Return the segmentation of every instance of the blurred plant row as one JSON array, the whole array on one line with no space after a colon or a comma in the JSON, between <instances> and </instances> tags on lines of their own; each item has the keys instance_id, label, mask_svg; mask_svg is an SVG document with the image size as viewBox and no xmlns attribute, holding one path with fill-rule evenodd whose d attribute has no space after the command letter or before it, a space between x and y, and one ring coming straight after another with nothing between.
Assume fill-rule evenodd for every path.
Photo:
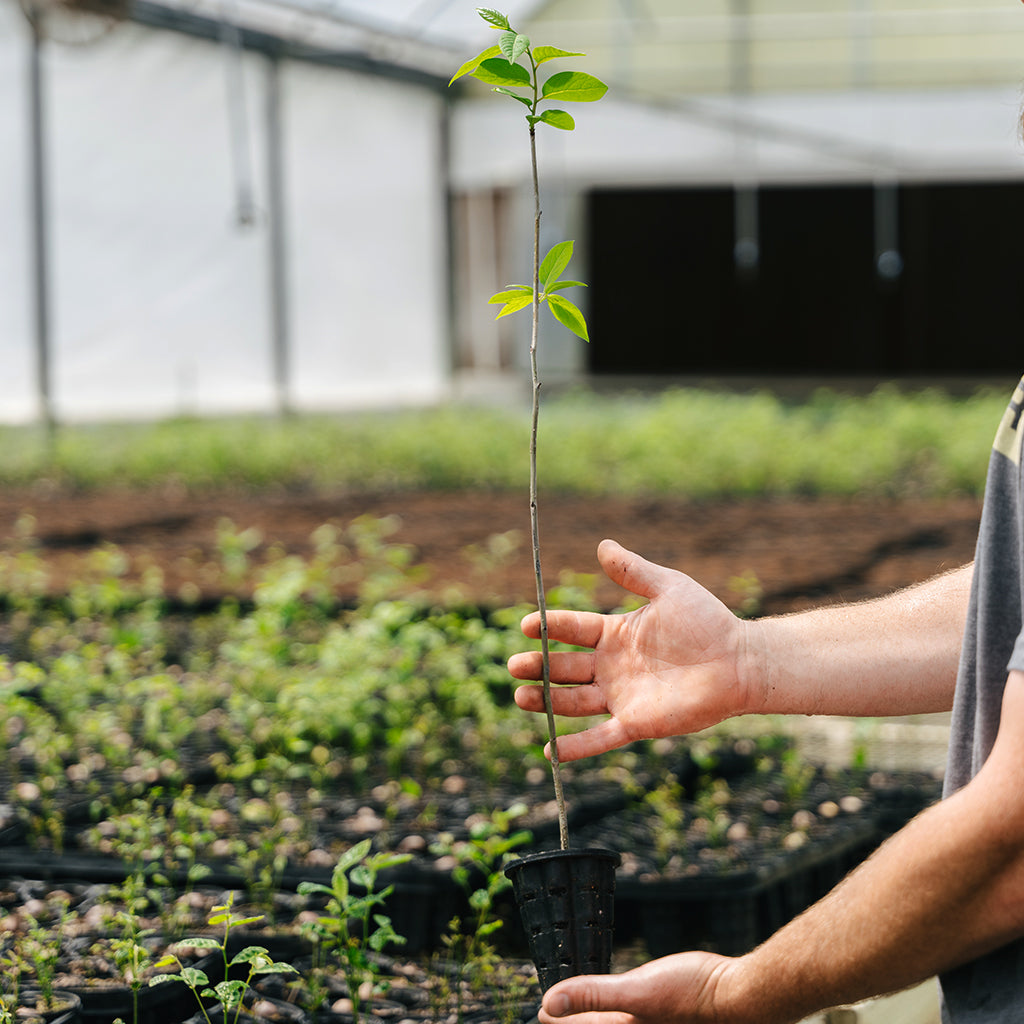
<instances>
[{"instance_id":1,"label":"blurred plant row","mask_svg":"<svg viewBox=\"0 0 1024 1024\"><path fill-rule=\"evenodd\" d=\"M255 565L253 534L222 521L218 531L221 574L238 594L210 605L166 592L157 569L136 572L118 547L98 546L58 590L34 541L30 518L18 523L20 546L0 558L0 877L38 878L32 871L57 863L81 882L117 866L121 879L69 918L32 898L0 907L0 978L43 983L74 929L104 931L113 943L102 957L139 978L142 962L171 967L219 1000L241 990L193 975L188 964L155 956L142 931L179 939L195 928L201 893L216 892L211 921L234 922L223 891L238 889L248 906L275 926L307 914L305 936L320 952L331 951L349 1012L376 990L376 955L408 938L410 951L442 947L457 971L419 984L441 1000L477 984L494 991L499 966L515 1009L526 981L497 956L493 936L505 920L503 861L519 847L542 845L556 823L539 727L515 706L505 660L525 644L518 625L523 608L489 611L455 598L440 602L418 587L419 572L409 549L388 540L392 523L363 517L343 527L321 526L310 557L280 555ZM625 846L623 871L637 879L728 873L828 841L829 829L870 809L874 791L887 783L858 770L840 783L809 767L766 722L764 732L731 740L725 733L639 744L602 758L596 767L565 766L575 836L586 845ZM413 906L396 922L370 894L387 888L396 870L414 872L411 889L432 888L435 880L459 896L440 923ZM291 974L271 955L242 950L251 959L223 964L226 982L253 968ZM561 606L592 604L586 577L566 581L553 596ZM328 981L315 962L302 970L303 998L320 1006ZM507 557L508 537L497 537L479 559ZM354 602L341 605L334 595L356 583ZM207 930L198 948L214 948Z\"/></svg>"},{"instance_id":2,"label":"blurred plant row","mask_svg":"<svg viewBox=\"0 0 1024 1024\"><path fill-rule=\"evenodd\" d=\"M540 486L565 491L626 494L666 493L703 498L738 495L862 494L883 496L981 494L990 442L1007 398L1002 392L955 397L938 390L905 393L887 385L862 398L821 389L805 400L791 402L769 393L731 394L692 389L669 390L655 395L604 396L582 391L550 399L540 423L545 456ZM148 486L172 482L190 489L228 487L339 488L526 488L527 409L451 405L429 410L288 418L181 419L151 424L86 425L62 427L53 449L30 427L0 427L0 485L27 486L46 480L63 487Z\"/></svg>"},{"instance_id":3,"label":"blurred plant row","mask_svg":"<svg viewBox=\"0 0 1024 1024\"><path fill-rule=\"evenodd\" d=\"M285 823L297 833L316 824L315 808L324 791L358 793L389 779L391 807L399 806L401 792L420 794L458 777L484 787L490 781L515 784L544 764L538 734L514 703L505 661L525 644L517 624L523 609L484 612L472 607L441 607L414 596L395 596L415 573L407 548L386 541L386 522L363 518L344 529L322 526L311 558L282 556L256 569L251 599L232 598L199 612L164 594L158 573L129 580L127 558L117 547L97 547L65 594L54 597L27 525L21 551L0 556L0 593L6 607L0 626L0 771L8 801L0 804L0 826L22 825L36 841L59 845L67 813L92 821L132 809L133 801L160 788L171 816L175 799L198 779L204 784L204 820L181 822L183 837L217 829L216 809L229 801L254 825ZM244 536L222 523L219 542L226 576L249 572ZM358 578L360 598L352 607L339 607L333 596L340 582Z\"/></svg>"},{"instance_id":4,"label":"blurred plant row","mask_svg":"<svg viewBox=\"0 0 1024 1024\"><path fill-rule=\"evenodd\" d=\"M500 958L489 938L505 924L496 911L495 898L509 886L500 868L510 852L529 838L528 833L509 831L521 807L479 823L467 841L446 846L472 912L448 921L443 937L444 955L398 963L385 953L399 951L406 941L385 912L394 887L382 877L409 857L372 851L369 838L341 853L326 883L302 882L293 896L278 895L273 922L249 905L235 905L238 892L191 889L171 891L159 877L139 868L122 885L45 887L40 883L22 883L22 901L5 916L0 936L0 1022L79 1021L79 1016L60 1014L81 1004L86 1019L125 1024L228 1024L358 1022L401 1009L406 1020L463 1020L466 1010L485 1001L485 1012L473 1019L512 1024L520 1019L523 1001L537 994L529 967ZM178 985L190 990L192 998L174 999ZM401 996L401 1002L379 1003L384 996ZM150 989L163 990L147 1000Z\"/></svg>"},{"instance_id":5,"label":"blurred plant row","mask_svg":"<svg viewBox=\"0 0 1024 1024\"><path fill-rule=\"evenodd\" d=\"M319 528L310 558L281 556L258 568L249 564L250 536L224 522L218 531L223 577L253 581L250 598L230 598L203 610L164 592L158 573L133 574L125 552L109 545L95 549L65 591L56 595L26 519L19 524L20 550L0 556L0 787L0 844L35 852L14 874L32 870L34 854L71 856L67 870L88 876L96 858L122 866L124 879L67 914L32 899L0 915L0 961L13 988L52 988L58 958L78 934L105 934L103 959L142 984L142 967L171 969L190 986L237 1011L238 972L292 973L264 953L235 950L216 984L171 954L158 958L145 936L153 932L164 945L195 927L201 889L236 884L258 917L215 906L210 922L252 925L258 918L293 931L297 923L315 958L291 985L308 1004L339 997L358 1021L360 1002L378 991L379 954L406 941L381 910L390 887L377 879L418 855L463 892L463 912L439 929L451 967L420 985L444 1006L468 986L493 985L497 969L518 999L535 984L498 960L488 937L503 924L494 902L508 884L499 868L531 835L512 826L528 809L509 797L532 776L535 790L546 778L539 739L512 701L505 659L524 643L517 624L521 609L487 613L473 607L441 607L417 591L409 549L388 542L389 521L361 518L343 528ZM340 583L357 580L359 598L346 607L334 599ZM205 930L187 949L223 949ZM11 989L0 981L0 1021Z\"/></svg>"}]
</instances>

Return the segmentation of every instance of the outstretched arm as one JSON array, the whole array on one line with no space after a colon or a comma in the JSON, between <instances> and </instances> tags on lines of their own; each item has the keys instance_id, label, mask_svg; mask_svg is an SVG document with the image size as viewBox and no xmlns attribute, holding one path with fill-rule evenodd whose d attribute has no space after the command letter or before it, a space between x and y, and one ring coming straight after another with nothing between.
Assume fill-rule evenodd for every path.
<instances>
[{"instance_id":1,"label":"outstretched arm","mask_svg":"<svg viewBox=\"0 0 1024 1024\"><path fill-rule=\"evenodd\" d=\"M789 1024L816 1010L894 991L979 957L1024 933L1024 758L1024 672L1011 672L1004 695L1001 726L992 752L978 776L955 795L921 814L883 846L825 898L745 957L730 959L704 953L683 953L660 959L621 975L576 978L554 985L545 996L542 1022L569 1017L577 1024Z\"/></svg>"},{"instance_id":2,"label":"outstretched arm","mask_svg":"<svg viewBox=\"0 0 1024 1024\"><path fill-rule=\"evenodd\" d=\"M950 708L970 586L971 565L965 566L920 585L877 600L752 621L741 620L699 584L682 573L654 564L606 539L598 548L598 557L608 577L649 602L638 610L620 615L558 611L548 612L549 638L591 650L551 654L551 680L558 685L552 693L554 713L569 717L611 716L586 730L559 738L559 759L568 761L604 752L635 740L694 732L733 716L748 713L891 715L943 710ZM515 678L534 681L541 677L540 654L533 652L512 656L508 668ZM539 686L522 686L516 692L516 702L527 711L544 709ZM524 634L537 638L540 621L535 613L523 621Z\"/></svg>"}]
</instances>

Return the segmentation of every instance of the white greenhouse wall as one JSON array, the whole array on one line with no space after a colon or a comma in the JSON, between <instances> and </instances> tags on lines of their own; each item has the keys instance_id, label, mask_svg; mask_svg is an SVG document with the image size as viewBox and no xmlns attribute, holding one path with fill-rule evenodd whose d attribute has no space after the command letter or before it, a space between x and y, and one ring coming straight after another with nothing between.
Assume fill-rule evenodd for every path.
<instances>
[{"instance_id":1,"label":"white greenhouse wall","mask_svg":"<svg viewBox=\"0 0 1024 1024\"><path fill-rule=\"evenodd\" d=\"M226 51L222 46L169 31L125 23L98 44L77 48L48 45L44 48L49 174L53 396L57 419L270 410L275 407L264 115L270 61L258 53L245 53L242 64L248 129L247 166L258 216L248 228L236 219L237 159L230 130ZM427 88L286 60L280 69L292 405L297 408L343 408L436 400L445 393L449 378L443 169L440 158L443 100ZM0 3L0 224L0 422L36 416L28 167L28 30L16 5Z\"/></svg>"},{"instance_id":2,"label":"white greenhouse wall","mask_svg":"<svg viewBox=\"0 0 1024 1024\"><path fill-rule=\"evenodd\" d=\"M31 283L28 250L28 183L26 178L28 133L26 87L28 47L24 44L20 10L13 5L0 4L0 226L0 338L0 418L27 417L33 413L31 351L29 343L31 327Z\"/></svg>"},{"instance_id":3,"label":"white greenhouse wall","mask_svg":"<svg viewBox=\"0 0 1024 1024\"><path fill-rule=\"evenodd\" d=\"M448 268L444 200L446 183L440 176L440 140L438 100L422 91L345 72L292 63L286 85L288 159L285 173L293 222L289 246L292 276L293 329L302 342L296 352L295 378L298 392L315 405L362 402L371 389L392 388L395 399L434 400L447 381L446 305Z\"/></svg>"}]
</instances>

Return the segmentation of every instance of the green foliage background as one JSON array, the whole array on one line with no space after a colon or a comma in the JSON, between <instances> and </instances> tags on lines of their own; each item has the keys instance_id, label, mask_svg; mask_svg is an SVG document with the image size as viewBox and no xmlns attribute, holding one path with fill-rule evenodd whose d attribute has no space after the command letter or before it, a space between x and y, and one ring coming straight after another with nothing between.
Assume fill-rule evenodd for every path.
<instances>
[{"instance_id":1,"label":"green foliage background","mask_svg":"<svg viewBox=\"0 0 1024 1024\"><path fill-rule=\"evenodd\" d=\"M755 495L823 495L934 496L981 493L991 441L1009 393L1008 389L955 398L937 389L906 394L887 385L862 398L821 389L803 401L789 401L770 393L730 394L691 389L609 396L580 391L548 399L542 412L540 485L543 490L597 494L667 494L703 498ZM190 489L245 488L319 489L456 488L526 489L528 469L529 410L450 404L425 410L288 418L179 419L149 424L82 425L62 428L52 453L33 427L0 427L0 487L30 486L45 480L71 488L142 487L175 482Z\"/></svg>"},{"instance_id":2,"label":"green foliage background","mask_svg":"<svg viewBox=\"0 0 1024 1024\"><path fill-rule=\"evenodd\" d=\"M388 522L363 520L318 529L310 558L278 557L258 570L250 599L194 608L187 594L168 594L158 574L132 575L127 554L107 545L95 550L67 589L56 594L27 519L18 526L19 544L0 556L0 779L11 798L0 810L0 832L12 827L40 847L63 845L65 815L86 806L90 824L111 830L158 786L167 799L185 797L204 822L224 805L274 831L222 836L241 865L303 856L319 840L313 827L328 792L358 792L387 778L428 800L455 773L475 781L480 810L496 807L489 786L524 786L530 773L546 774L537 722L514 706L506 659L526 644L517 627L525 608L482 610L455 593L442 600L419 589L411 552L388 541ZM611 398L575 392L547 403L544 483L548 490L627 494L664 493L702 498L767 494L940 495L981 492L988 452L1006 394L953 398L936 391L907 395L886 387L860 400L823 391L798 404L767 394L740 396L691 390ZM172 481L189 488L525 488L528 412L452 405L440 409L356 416L202 420L64 428L52 455L31 428L6 428L0 437L0 485L15 488L49 483L67 489L158 485ZM222 523L218 533L225 582L239 579L249 571L247 534ZM335 597L341 582L360 582L356 603L339 607ZM588 606L588 594L563 586L556 603ZM608 771L636 766L632 750L602 760ZM286 821L307 823L301 834L280 831ZM202 792L191 790L197 769L207 780Z\"/></svg>"}]
</instances>

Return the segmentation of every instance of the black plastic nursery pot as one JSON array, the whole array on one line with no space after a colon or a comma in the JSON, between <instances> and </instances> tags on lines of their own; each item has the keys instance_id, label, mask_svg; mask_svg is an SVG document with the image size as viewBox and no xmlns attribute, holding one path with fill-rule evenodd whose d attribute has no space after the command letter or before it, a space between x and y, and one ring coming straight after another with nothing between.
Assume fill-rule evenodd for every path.
<instances>
[{"instance_id":1,"label":"black plastic nursery pot","mask_svg":"<svg viewBox=\"0 0 1024 1024\"><path fill-rule=\"evenodd\" d=\"M20 1004L15 1010L15 1018L19 1023L25 1021L29 1024L40 1022L47 1024L81 1024L81 1001L75 993L59 989L54 989L52 1001L49 1007L44 1007L41 993L34 989L26 989L21 991Z\"/></svg>"},{"instance_id":2,"label":"black plastic nursery pot","mask_svg":"<svg viewBox=\"0 0 1024 1024\"><path fill-rule=\"evenodd\" d=\"M504 870L511 884L542 992L563 979L583 974L606 974L610 972L613 946L615 896L615 874L621 858L615 852L592 848L577 850L560 850L529 855L507 865Z\"/></svg>"},{"instance_id":3,"label":"black plastic nursery pot","mask_svg":"<svg viewBox=\"0 0 1024 1024\"><path fill-rule=\"evenodd\" d=\"M311 1018L303 1009L296 1005L279 1000L261 997L238 1012L234 1009L225 1013L219 1005L207 1008L205 1012L198 1012L188 1018L185 1024L207 1024L208 1019L215 1024L235 1024L236 1019L239 1024L309 1024Z\"/></svg>"},{"instance_id":4,"label":"black plastic nursery pot","mask_svg":"<svg viewBox=\"0 0 1024 1024\"><path fill-rule=\"evenodd\" d=\"M132 1024L167 1024L187 1019L196 1009L196 996L186 985L178 981L166 981L154 986L143 985L134 997L130 987L123 985L71 985L67 990L79 998L81 1006L79 1018L83 1024L110 1024L119 1018ZM221 980L223 974L220 954L212 953L191 965L204 972L214 983Z\"/></svg>"}]
</instances>

